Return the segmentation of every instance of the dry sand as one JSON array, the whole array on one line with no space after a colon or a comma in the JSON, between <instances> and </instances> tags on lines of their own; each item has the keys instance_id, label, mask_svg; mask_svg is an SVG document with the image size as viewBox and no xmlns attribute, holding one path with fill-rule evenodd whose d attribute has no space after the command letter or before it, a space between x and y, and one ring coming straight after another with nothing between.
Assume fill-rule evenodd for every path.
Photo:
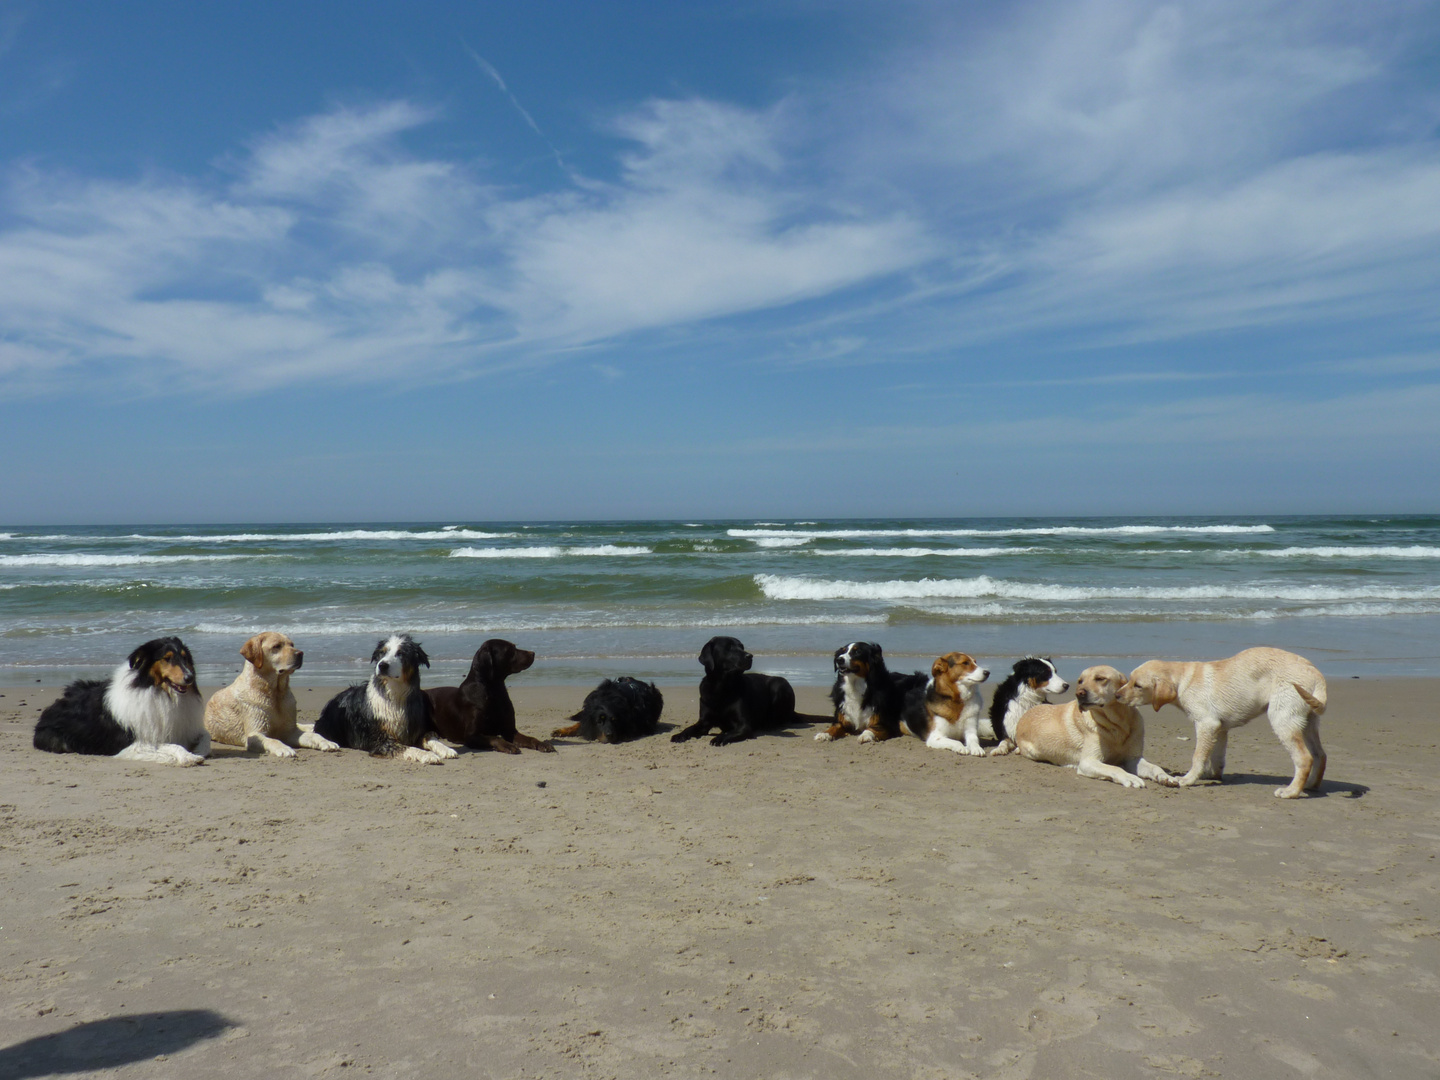
<instances>
[{"instance_id":1,"label":"dry sand","mask_svg":"<svg viewBox=\"0 0 1440 1080\"><path fill-rule=\"evenodd\" d=\"M1284 803L1270 793L1288 779L1288 759L1262 719L1232 738L1228 782L1185 790L1129 790L1016 758L977 760L925 749L913 738L876 746L815 744L806 728L723 749L659 737L620 747L563 742L558 755L469 753L438 768L307 750L290 762L226 750L194 770L39 754L29 743L43 695L7 687L0 701L0 1077L90 1072L139 1077L688 1077L1427 1077L1440 1076L1440 748L1436 681L1333 681L1324 733L1331 760L1322 796ZM523 731L545 735L583 696L575 687L528 687L513 685ZM1149 718L1149 757L1175 770L1188 762L1191 730L1170 708ZM667 722L695 716L694 688L667 689ZM302 719L313 719L328 690L302 694ZM822 713L823 691L806 689L800 707Z\"/></svg>"}]
</instances>

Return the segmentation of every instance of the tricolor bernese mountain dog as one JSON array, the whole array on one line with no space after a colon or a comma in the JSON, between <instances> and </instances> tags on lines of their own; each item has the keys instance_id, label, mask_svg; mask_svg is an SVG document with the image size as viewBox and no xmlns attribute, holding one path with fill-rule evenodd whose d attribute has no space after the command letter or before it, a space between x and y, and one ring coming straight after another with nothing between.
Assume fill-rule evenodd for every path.
<instances>
[{"instance_id":1,"label":"tricolor bernese mountain dog","mask_svg":"<svg viewBox=\"0 0 1440 1080\"><path fill-rule=\"evenodd\" d=\"M71 683L59 698L42 712L34 732L34 747L49 752L115 756L120 759L187 766L200 764L211 752L211 739L203 724L204 708L196 681L193 656L178 637L162 637L143 643L105 680L82 680Z\"/></svg>"},{"instance_id":2,"label":"tricolor bernese mountain dog","mask_svg":"<svg viewBox=\"0 0 1440 1080\"><path fill-rule=\"evenodd\" d=\"M572 722L569 726L555 730L552 737L572 737L577 735L586 740L613 744L656 734L663 707L663 696L654 684L625 676L617 679L606 679L587 695L580 710L569 718Z\"/></svg>"},{"instance_id":3,"label":"tricolor bernese mountain dog","mask_svg":"<svg viewBox=\"0 0 1440 1080\"><path fill-rule=\"evenodd\" d=\"M314 728L314 733L343 747L365 750L375 757L398 757L425 764L437 764L458 754L437 738L430 701L421 690L419 668L430 664L424 649L406 633L380 640L371 656L372 676L366 683L349 687L326 703Z\"/></svg>"},{"instance_id":4,"label":"tricolor bernese mountain dog","mask_svg":"<svg viewBox=\"0 0 1440 1080\"><path fill-rule=\"evenodd\" d=\"M1010 754L1016 748L1015 737L1016 725L1024 714L1037 705L1048 703L1047 693L1065 693L1070 685L1060 677L1051 659L1027 655L1013 665L1012 673L996 688L989 711L991 736L1000 742L989 752L992 756Z\"/></svg>"},{"instance_id":5,"label":"tricolor bernese mountain dog","mask_svg":"<svg viewBox=\"0 0 1440 1080\"><path fill-rule=\"evenodd\" d=\"M831 691L831 699L835 709L835 721L827 730L815 734L816 741L832 741L854 733L862 744L897 737L901 732L900 724L906 698L912 690L923 689L929 678L922 673L894 674L886 667L881 646L877 643L856 641L837 649L834 656L836 678Z\"/></svg>"},{"instance_id":6,"label":"tricolor bernese mountain dog","mask_svg":"<svg viewBox=\"0 0 1440 1080\"><path fill-rule=\"evenodd\" d=\"M458 687L438 687L425 691L433 707L434 727L443 738L476 749L490 749L509 754L519 754L522 747L545 752L555 752L551 743L517 732L515 711L505 683L506 677L527 670L535 660L535 652L521 649L505 639L487 639L474 654L469 672Z\"/></svg>"},{"instance_id":7,"label":"tricolor bernese mountain dog","mask_svg":"<svg viewBox=\"0 0 1440 1080\"><path fill-rule=\"evenodd\" d=\"M754 657L735 637L717 636L709 640L697 657L705 671L699 686L699 718L696 723L672 735L672 742L681 742L700 737L718 728L710 744L720 746L756 737L759 731L780 727L794 721L796 696L787 679L750 672Z\"/></svg>"}]
</instances>

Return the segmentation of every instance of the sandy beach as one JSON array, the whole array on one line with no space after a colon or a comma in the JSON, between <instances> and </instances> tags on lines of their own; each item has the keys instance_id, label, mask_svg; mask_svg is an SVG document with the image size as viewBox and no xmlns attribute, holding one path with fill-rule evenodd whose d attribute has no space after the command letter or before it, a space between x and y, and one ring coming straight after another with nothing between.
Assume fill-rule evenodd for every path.
<instances>
[{"instance_id":1,"label":"sandy beach","mask_svg":"<svg viewBox=\"0 0 1440 1080\"><path fill-rule=\"evenodd\" d=\"M202 768L180 769L40 754L29 745L34 719L54 692L7 687L0 701L0 1075L515 1077L1266 1077L1433 1077L1440 1073L1440 822L1440 727L1435 720L1436 680L1334 680L1323 732L1330 762L1321 796L1285 803L1271 793L1289 778L1289 760L1262 719L1232 737L1226 784L1131 791L1017 758L970 760L904 740L875 746L815 744L808 726L725 749L659 737L617 747L562 741L556 755L468 753L438 768L307 750L290 762L223 748ZM513 683L521 730L544 736L579 703L580 689L525 685ZM1187 763L1193 735L1182 714L1147 712L1148 757L1173 770ZM666 722L695 716L694 687L666 688ZM312 720L331 688L301 692L302 720ZM802 688L799 702L819 722L823 690Z\"/></svg>"}]
</instances>

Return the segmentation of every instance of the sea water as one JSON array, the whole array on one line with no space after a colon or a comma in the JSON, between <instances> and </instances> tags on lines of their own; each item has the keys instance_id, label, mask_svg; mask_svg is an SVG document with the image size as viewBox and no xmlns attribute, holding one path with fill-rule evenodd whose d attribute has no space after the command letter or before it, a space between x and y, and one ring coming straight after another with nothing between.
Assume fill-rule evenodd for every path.
<instances>
[{"instance_id":1,"label":"sea water","mask_svg":"<svg viewBox=\"0 0 1440 1080\"><path fill-rule=\"evenodd\" d=\"M481 640L502 636L538 653L532 680L582 683L617 674L691 683L700 675L695 654L712 634L734 634L757 655L756 668L812 685L829 682L832 650L855 638L880 642L895 668L924 667L938 653L959 649L996 664L1029 652L1054 656L1068 675L1097 660L1127 669L1148 657L1212 658L1263 643L1304 653L1330 675L1440 675L1440 517L1230 517L1216 518L722 521L0 528L0 683L51 683L107 672L140 641L176 633L190 645L206 687L234 678L244 638L263 629L288 632L307 655L299 682L338 684L358 679L379 636L412 632L431 655L430 685L458 680Z\"/></svg>"}]
</instances>

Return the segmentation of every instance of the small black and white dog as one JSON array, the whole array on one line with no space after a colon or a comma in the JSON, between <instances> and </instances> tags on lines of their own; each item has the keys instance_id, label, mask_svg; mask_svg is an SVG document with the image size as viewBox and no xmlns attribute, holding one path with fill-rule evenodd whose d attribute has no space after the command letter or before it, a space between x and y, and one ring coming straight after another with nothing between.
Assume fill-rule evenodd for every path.
<instances>
[{"instance_id":1,"label":"small black and white dog","mask_svg":"<svg viewBox=\"0 0 1440 1080\"><path fill-rule=\"evenodd\" d=\"M708 734L713 729L720 729L710 743L719 746L753 738L761 730L772 729L793 722L795 715L795 694L789 682L782 677L750 673L754 656L734 637L716 636L706 643L697 658L706 671L699 685L699 721L672 735L672 742L682 742Z\"/></svg>"},{"instance_id":2,"label":"small black and white dog","mask_svg":"<svg viewBox=\"0 0 1440 1080\"><path fill-rule=\"evenodd\" d=\"M628 676L605 680L587 695L580 711L570 717L571 725L552 732L552 737L571 737L577 735L587 740L605 743L617 743L656 734L663 707L663 694L653 685Z\"/></svg>"},{"instance_id":3,"label":"small black and white dog","mask_svg":"<svg viewBox=\"0 0 1440 1080\"><path fill-rule=\"evenodd\" d=\"M445 759L456 757L457 752L443 743L436 735L430 701L421 690L419 666L430 666L427 654L409 635L395 635L379 641L372 655L372 677L364 684L349 687L326 703L313 732L344 747L360 749L381 757L399 757L425 764L438 764Z\"/></svg>"},{"instance_id":4,"label":"small black and white dog","mask_svg":"<svg viewBox=\"0 0 1440 1080\"><path fill-rule=\"evenodd\" d=\"M862 744L898 737L906 696L911 690L924 688L929 677L917 671L910 675L890 673L886 666L881 646L875 643L856 641L837 649L834 656L836 678L831 691L831 699L835 709L835 721L827 730L815 734L816 741L832 741L854 733Z\"/></svg>"},{"instance_id":5,"label":"small black and white dog","mask_svg":"<svg viewBox=\"0 0 1440 1080\"><path fill-rule=\"evenodd\" d=\"M67 686L62 695L42 712L34 731L34 747L48 752L108 755L127 760L187 766L200 764L210 754L211 739L203 724L204 708L196 682L193 655L178 637L163 637L142 644L105 680L79 680Z\"/></svg>"},{"instance_id":6,"label":"small black and white dog","mask_svg":"<svg viewBox=\"0 0 1440 1080\"><path fill-rule=\"evenodd\" d=\"M1018 721L1028 710L1038 705L1048 703L1047 693L1065 693L1070 685L1060 677L1052 661L1048 658L1026 656L1013 665L1012 673L997 687L992 699L989 711L990 733L985 732L982 725L980 733L983 737L999 739L999 744L988 752L993 756L1008 754L1016 749L1015 732Z\"/></svg>"}]
</instances>

